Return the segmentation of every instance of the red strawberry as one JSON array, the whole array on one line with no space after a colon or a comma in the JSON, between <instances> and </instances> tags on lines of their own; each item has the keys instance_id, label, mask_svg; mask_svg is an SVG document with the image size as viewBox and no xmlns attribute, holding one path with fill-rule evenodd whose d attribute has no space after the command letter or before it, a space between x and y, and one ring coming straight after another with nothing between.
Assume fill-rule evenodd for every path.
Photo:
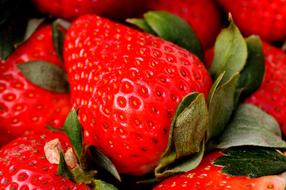
<instances>
[{"instance_id":1,"label":"red strawberry","mask_svg":"<svg viewBox=\"0 0 286 190\"><path fill-rule=\"evenodd\" d=\"M198 58L186 50L149 34L140 32L122 25L94 16L84 16L74 22L67 33L64 54L68 70L71 85L72 101L76 107L80 107L79 114L80 120L84 128L85 142L96 146L112 159L120 172L137 175L141 175L151 171L158 162L167 145L171 121L177 105L184 96L193 91L201 92L207 95L211 85L211 79L203 65Z\"/></svg>"},{"instance_id":2,"label":"red strawberry","mask_svg":"<svg viewBox=\"0 0 286 190\"><path fill-rule=\"evenodd\" d=\"M263 40L267 41L271 41L286 40L286 1L282 0L275 0L271 1L267 0L238 0L234 1L228 0L219 0L219 1L225 9L226 11L231 12L234 20L240 29L245 35L256 34L260 36Z\"/></svg>"},{"instance_id":3,"label":"red strawberry","mask_svg":"<svg viewBox=\"0 0 286 190\"><path fill-rule=\"evenodd\" d=\"M214 55L214 48L211 48L207 50L206 49L204 58L205 62L205 65L207 69L209 69L212 63Z\"/></svg>"},{"instance_id":4,"label":"red strawberry","mask_svg":"<svg viewBox=\"0 0 286 190\"><path fill-rule=\"evenodd\" d=\"M62 126L70 109L68 93L56 93L45 90L33 84L26 79L22 73L16 66L17 64L21 64L28 61L37 60L44 60L58 65L62 67L63 66L56 53L53 44L51 34L51 26L42 26L23 44L10 56L6 62L0 64L0 142L0 146L12 139L19 136L28 131L42 132L47 124L56 127Z\"/></svg>"},{"instance_id":5,"label":"red strawberry","mask_svg":"<svg viewBox=\"0 0 286 190\"><path fill-rule=\"evenodd\" d=\"M285 53L281 50L264 43L263 46L265 61L265 68L266 66L264 80L260 88L252 95L246 100L249 103L256 105L273 116L279 123L282 129L283 134L286 135L286 96L285 98L286 90L285 84L286 82L286 57Z\"/></svg>"},{"instance_id":6,"label":"red strawberry","mask_svg":"<svg viewBox=\"0 0 286 190\"><path fill-rule=\"evenodd\" d=\"M44 145L48 142L57 138L60 142L64 152L67 148L71 146L68 139L64 134L60 133L50 133L46 135L31 135L24 137L18 138L3 147L0 151L0 189L23 189L28 190L37 189L48 190L52 189L63 190L69 189L80 190L85 190L90 189L84 185L78 185L67 179L61 176L57 175L58 164L51 164L47 159L45 155L44 149Z\"/></svg>"},{"instance_id":7,"label":"red strawberry","mask_svg":"<svg viewBox=\"0 0 286 190\"><path fill-rule=\"evenodd\" d=\"M181 17L187 21L192 27L194 31L197 35L203 46L205 50L206 49L212 46L221 28L221 18L220 13L215 1L211 0L151 0L149 7L150 9L159 10L165 10L175 14Z\"/></svg>"},{"instance_id":8,"label":"red strawberry","mask_svg":"<svg viewBox=\"0 0 286 190\"><path fill-rule=\"evenodd\" d=\"M269 176L257 178L252 179L244 176L239 177L235 176L232 176L222 173L222 167L214 165L213 162L216 158L220 157L223 154L220 152L213 152L206 156L200 165L195 169L185 173L167 179L155 187L154 190L186 190L184 189L193 190L269 190L284 190L286 184L283 178L276 176Z\"/></svg>"},{"instance_id":9,"label":"red strawberry","mask_svg":"<svg viewBox=\"0 0 286 190\"><path fill-rule=\"evenodd\" d=\"M59 0L55 1L45 0L33 0L35 4L41 12L52 14L50 15L57 17L61 17L69 19L75 18L81 15L88 14L95 14L111 18L120 19L138 15L141 12L145 10L146 4L146 0Z\"/></svg>"}]
</instances>

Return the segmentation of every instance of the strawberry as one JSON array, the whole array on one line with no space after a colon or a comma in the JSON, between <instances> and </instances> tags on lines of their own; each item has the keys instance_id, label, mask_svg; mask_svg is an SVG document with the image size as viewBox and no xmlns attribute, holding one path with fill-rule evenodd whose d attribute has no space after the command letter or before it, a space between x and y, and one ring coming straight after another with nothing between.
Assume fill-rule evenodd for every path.
<instances>
[{"instance_id":1,"label":"strawberry","mask_svg":"<svg viewBox=\"0 0 286 190\"><path fill-rule=\"evenodd\" d=\"M72 19L85 14L95 14L111 18L120 19L138 15L140 12L144 11L146 4L146 0L107 0L109 1L103 0L59 0L55 1L43 0L33 0L34 3L41 12L51 14L52 16L65 18L68 19Z\"/></svg>"},{"instance_id":2,"label":"strawberry","mask_svg":"<svg viewBox=\"0 0 286 190\"><path fill-rule=\"evenodd\" d=\"M58 190L71 189L86 190L90 189L84 184L78 185L67 179L61 176L57 175L58 164L51 164L48 160L44 151L45 144L50 141L57 139L60 141L63 151L67 151L67 148L71 146L67 137L67 136L62 133L50 133L43 135L30 135L23 137L18 138L6 145L1 148L0 153L0 189L23 189L27 190L31 189L60 189Z\"/></svg>"},{"instance_id":3,"label":"strawberry","mask_svg":"<svg viewBox=\"0 0 286 190\"><path fill-rule=\"evenodd\" d=\"M222 26L220 13L215 1L211 0L174 0L154 0L150 1L149 8L155 10L163 10L168 11L181 17L187 21L192 27L201 42L202 46L206 49L212 46Z\"/></svg>"},{"instance_id":4,"label":"strawberry","mask_svg":"<svg viewBox=\"0 0 286 190\"><path fill-rule=\"evenodd\" d=\"M264 42L263 47L265 62L265 76L260 88L245 101L247 102L256 105L273 116L279 123L281 127L283 134L286 135L286 100L285 96L286 90L285 86L286 80L286 72L285 67L286 61L286 57L285 53L281 50L270 45Z\"/></svg>"},{"instance_id":5,"label":"strawberry","mask_svg":"<svg viewBox=\"0 0 286 190\"><path fill-rule=\"evenodd\" d=\"M59 59L56 53L53 45L51 27L47 25L39 28L24 44L20 45L17 49L8 59L8 60L0 65L0 142L0 146L5 143L29 131L38 132L42 132L45 128L45 126L50 125L54 127L61 127L70 109L69 99L69 95L65 93L56 93L41 88L33 84L29 81L27 79L17 67L17 65L23 64L24 62L36 60L43 60L57 65L63 67L62 63Z\"/></svg>"},{"instance_id":6,"label":"strawberry","mask_svg":"<svg viewBox=\"0 0 286 190\"><path fill-rule=\"evenodd\" d=\"M214 55L214 48L211 48L205 51L204 61L205 59L205 64L206 68L208 68L209 69L212 63Z\"/></svg>"},{"instance_id":7,"label":"strawberry","mask_svg":"<svg viewBox=\"0 0 286 190\"><path fill-rule=\"evenodd\" d=\"M219 0L219 1L226 11L230 12L232 15L234 20L242 32L247 36L251 34L256 34L260 36L264 41L272 42L273 41L286 40L286 2L283 0L276 0L272 1L264 0L247 0L249 1L241 0L234 1L226 0Z\"/></svg>"},{"instance_id":8,"label":"strawberry","mask_svg":"<svg viewBox=\"0 0 286 190\"><path fill-rule=\"evenodd\" d=\"M202 92L206 97L211 85L210 77L200 60L188 51L168 42L149 34L140 32L117 23L98 17L89 15L81 17L73 23L67 33L64 48L64 55L71 85L72 102L76 108L79 108L79 117L84 129L85 143L97 146L114 162L120 172L135 175L141 175L151 171L155 167L166 147L172 118L178 104L183 97L193 91Z\"/></svg>"},{"instance_id":9,"label":"strawberry","mask_svg":"<svg viewBox=\"0 0 286 190\"><path fill-rule=\"evenodd\" d=\"M207 155L198 167L188 172L167 179L162 182L153 188L155 190L181 190L185 189L196 190L242 190L264 190L268 189L277 190L284 190L286 184L283 178L276 176L266 176L252 179L244 176L231 176L222 172L222 167L213 164L214 160L223 155L221 152L216 151L211 153Z\"/></svg>"}]
</instances>

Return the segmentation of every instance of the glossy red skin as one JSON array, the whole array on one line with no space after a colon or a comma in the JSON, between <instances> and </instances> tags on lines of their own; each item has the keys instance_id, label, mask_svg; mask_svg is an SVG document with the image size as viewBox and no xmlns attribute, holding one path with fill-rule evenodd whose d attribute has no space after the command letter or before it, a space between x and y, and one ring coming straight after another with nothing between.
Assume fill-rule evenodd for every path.
<instances>
[{"instance_id":1,"label":"glossy red skin","mask_svg":"<svg viewBox=\"0 0 286 190\"><path fill-rule=\"evenodd\" d=\"M204 56L204 62L207 69L208 69L210 68L213 61L214 55L214 48L209 48L211 49L206 50Z\"/></svg>"},{"instance_id":2,"label":"glossy red skin","mask_svg":"<svg viewBox=\"0 0 286 190\"><path fill-rule=\"evenodd\" d=\"M279 49L264 43L263 47L265 59L265 65L266 69L264 79L262 84L260 88L246 100L246 102L254 104L273 116L279 123L283 133L285 137L286 135L286 88L285 83L286 85L286 68L285 70L286 62L286 56L284 52Z\"/></svg>"},{"instance_id":3,"label":"glossy red skin","mask_svg":"<svg viewBox=\"0 0 286 190\"><path fill-rule=\"evenodd\" d=\"M178 104L183 97L189 93L195 91L202 92L206 97L211 85L211 79L203 65L196 56L173 44L146 33L140 32L122 25L94 16L84 16L74 22L67 33L64 54L71 84L72 101L75 107L79 107L79 116L85 132L85 143L96 145L115 163L120 172L135 175L142 175L152 170L157 163L167 144L171 120Z\"/></svg>"},{"instance_id":4,"label":"glossy red skin","mask_svg":"<svg viewBox=\"0 0 286 190\"><path fill-rule=\"evenodd\" d=\"M18 64L29 61L36 60L45 60L63 67L63 63L59 59L54 49L51 34L51 26L42 26L23 44L19 46L15 52L10 56L6 62L0 64L0 142L0 146L17 137L29 132L42 133L46 126L50 125L54 127L61 127L63 124L70 109L69 95L65 93L55 93L48 91L36 86L27 80L16 66Z\"/></svg>"},{"instance_id":5,"label":"glossy red skin","mask_svg":"<svg viewBox=\"0 0 286 190\"><path fill-rule=\"evenodd\" d=\"M149 9L160 10L165 10L175 14L181 17L187 21L192 27L194 31L197 35L201 43L205 49L212 47L217 36L221 29L222 25L220 12L216 3L214 0L151 0L149 4Z\"/></svg>"},{"instance_id":6,"label":"glossy red skin","mask_svg":"<svg viewBox=\"0 0 286 190\"><path fill-rule=\"evenodd\" d=\"M272 42L273 41L281 41L279 40L285 41L286 37L286 1L282 0L275 0L271 1L267 0L238 0L234 1L228 0L218 0L228 13L230 11L235 22L243 33L247 36L251 34L256 34L260 36L264 41Z\"/></svg>"},{"instance_id":7,"label":"glossy red skin","mask_svg":"<svg viewBox=\"0 0 286 190\"><path fill-rule=\"evenodd\" d=\"M147 4L146 4L148 0L58 0L54 1L46 0L33 0L35 4L38 8L42 12L50 14L55 17L60 17L68 19L73 19L79 16L87 14L94 14L106 17L117 19L123 19L128 17L137 16L144 12L146 10Z\"/></svg>"},{"instance_id":8,"label":"glossy red skin","mask_svg":"<svg viewBox=\"0 0 286 190\"><path fill-rule=\"evenodd\" d=\"M220 152L212 152L205 157L200 165L195 169L185 173L167 179L162 182L153 188L153 190L271 190L284 190L285 186L285 180L277 176L269 176L251 179L247 177L243 176L231 176L226 174L222 172L222 167L213 164L213 161L223 154Z\"/></svg>"},{"instance_id":9,"label":"glossy red skin","mask_svg":"<svg viewBox=\"0 0 286 190\"><path fill-rule=\"evenodd\" d=\"M69 189L78 190L86 190L90 189L87 186L74 184L73 182L61 176L57 175L57 171L58 165L49 163L45 156L44 150L44 146L46 142L53 140L57 138L60 140L62 146L64 151L71 146L67 137L64 133L49 133L42 135L30 135L23 137L18 138L6 145L1 148L0 153L0 189L19 189L32 190L36 189L47 190L64 190Z\"/></svg>"}]
</instances>

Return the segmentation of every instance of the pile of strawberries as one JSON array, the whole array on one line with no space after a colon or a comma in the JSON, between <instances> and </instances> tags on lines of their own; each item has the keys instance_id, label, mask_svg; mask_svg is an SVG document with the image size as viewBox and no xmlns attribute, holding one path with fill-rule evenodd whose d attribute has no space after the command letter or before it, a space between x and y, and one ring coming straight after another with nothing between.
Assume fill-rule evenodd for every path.
<instances>
[{"instance_id":1,"label":"pile of strawberries","mask_svg":"<svg viewBox=\"0 0 286 190\"><path fill-rule=\"evenodd\" d=\"M286 1L282 0L121 0L60 0L56 1L40 0L18 0L13 3L6 1L1 2L0 35L0 189L18 190L47 189L64 190L68 189L123 190L181 190L219 190L223 189L232 190L286 190L286 144L284 140L286 135L286 57L283 45L286 40ZM239 161L250 164L236 166ZM19 11L24 4L28 11ZM238 158L231 155L249 155ZM251 157L252 153L257 153L257 157ZM248 168L253 171L243 173Z\"/></svg>"}]
</instances>

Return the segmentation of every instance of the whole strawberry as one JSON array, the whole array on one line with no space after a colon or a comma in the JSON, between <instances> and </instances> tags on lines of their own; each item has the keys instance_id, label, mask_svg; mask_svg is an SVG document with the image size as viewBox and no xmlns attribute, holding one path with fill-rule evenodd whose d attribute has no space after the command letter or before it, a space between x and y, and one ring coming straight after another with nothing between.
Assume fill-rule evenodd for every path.
<instances>
[{"instance_id":1,"label":"whole strawberry","mask_svg":"<svg viewBox=\"0 0 286 190\"><path fill-rule=\"evenodd\" d=\"M192 190L250 190L264 190L268 189L275 190L284 190L286 184L283 178L276 176L268 176L257 178L252 179L247 177L241 176L231 176L222 172L222 167L213 164L214 160L223 155L219 151L208 154L204 159L198 167L188 172L167 179L155 186L154 190L183 190L187 189Z\"/></svg>"},{"instance_id":2,"label":"whole strawberry","mask_svg":"<svg viewBox=\"0 0 286 190\"><path fill-rule=\"evenodd\" d=\"M34 84L27 79L18 67L20 65L33 61L45 61L63 68L63 64L59 59L54 48L52 37L51 26L46 25L39 28L24 44L20 45L14 53L4 63L0 63L0 142L0 146L9 141L21 135L26 132L43 132L43 131L47 125L58 127L62 126L70 109L69 96L67 93L60 93L47 90L40 87ZM36 75L38 73L32 73L32 75Z\"/></svg>"},{"instance_id":3,"label":"whole strawberry","mask_svg":"<svg viewBox=\"0 0 286 190\"><path fill-rule=\"evenodd\" d=\"M168 140L170 124L178 104L183 97L193 91L202 92L206 97L211 85L211 79L203 65L196 56L181 48L171 43L158 38L96 16L84 16L75 21L67 32L64 55L71 85L72 101L75 106L79 108L79 117L84 129L85 143L95 145L111 158L120 172L135 175L141 175L151 171L155 167L166 147Z\"/></svg>"},{"instance_id":4,"label":"whole strawberry","mask_svg":"<svg viewBox=\"0 0 286 190\"><path fill-rule=\"evenodd\" d=\"M206 49L212 46L221 28L221 18L220 13L215 1L211 0L155 0L151 0L149 7L150 9L159 10L165 10L177 15L181 17L187 21L192 27L194 31L197 35L203 46L205 50Z\"/></svg>"},{"instance_id":5,"label":"whole strawberry","mask_svg":"<svg viewBox=\"0 0 286 190\"><path fill-rule=\"evenodd\" d=\"M65 151L71 146L67 137L62 133L51 133L44 135L30 135L18 138L6 145L0 150L0 189L21 189L30 190L35 189L52 190L50 189L59 190L73 189L84 190L90 189L85 185L77 185L68 179L57 174L58 166L59 165L50 163L47 158L55 161L59 158L48 154L44 151L44 147L47 151L56 147ZM50 142L49 146L46 145Z\"/></svg>"},{"instance_id":6,"label":"whole strawberry","mask_svg":"<svg viewBox=\"0 0 286 190\"><path fill-rule=\"evenodd\" d=\"M55 1L45 0L33 0L34 3L38 8L41 12L50 14L55 17L60 17L68 19L72 19L82 15L89 14L94 14L103 16L116 19L120 19L139 15L143 11L145 10L146 4L147 1L143 0L59 0Z\"/></svg>"},{"instance_id":7,"label":"whole strawberry","mask_svg":"<svg viewBox=\"0 0 286 190\"><path fill-rule=\"evenodd\" d=\"M256 105L273 116L279 123L281 127L283 134L286 135L286 100L285 96L286 90L285 86L286 80L286 72L285 68L286 60L286 56L284 52L279 49L264 43L263 46L265 61L265 76L260 88L246 100L249 103Z\"/></svg>"},{"instance_id":8,"label":"whole strawberry","mask_svg":"<svg viewBox=\"0 0 286 190\"><path fill-rule=\"evenodd\" d=\"M279 40L286 41L286 2L283 0L275 0L271 1L265 0L239 0L235 1L227 0L219 0L219 1L226 11L231 13L234 20L240 29L245 35L256 34L260 36L263 40L268 41L281 41Z\"/></svg>"}]
</instances>

